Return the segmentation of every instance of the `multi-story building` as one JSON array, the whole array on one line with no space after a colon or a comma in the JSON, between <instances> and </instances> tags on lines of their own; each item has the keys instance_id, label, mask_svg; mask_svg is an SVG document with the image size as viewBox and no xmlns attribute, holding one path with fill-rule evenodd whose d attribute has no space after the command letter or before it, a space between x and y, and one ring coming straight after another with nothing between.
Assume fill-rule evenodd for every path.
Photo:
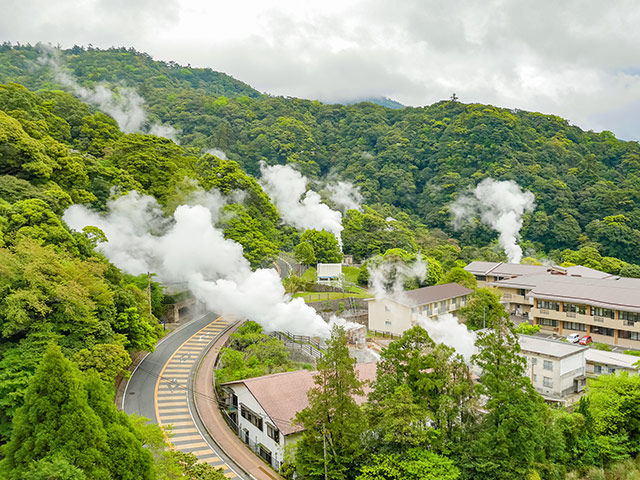
<instances>
[{"instance_id":1,"label":"multi-story building","mask_svg":"<svg viewBox=\"0 0 640 480\"><path fill-rule=\"evenodd\" d=\"M520 355L527 359L527 373L535 389L546 399L552 401L564 401L573 394L583 391L586 383L586 372L585 353L588 347L535 336L519 335L519 341L521 349Z\"/></svg>"},{"instance_id":2,"label":"multi-story building","mask_svg":"<svg viewBox=\"0 0 640 480\"><path fill-rule=\"evenodd\" d=\"M420 317L434 318L445 313L453 313L462 307L466 305L468 295L472 293L472 289L453 283L448 284L426 287L404 292L396 295L379 298L368 299L368 325L369 329L400 335L417 323Z\"/></svg>"}]
</instances>

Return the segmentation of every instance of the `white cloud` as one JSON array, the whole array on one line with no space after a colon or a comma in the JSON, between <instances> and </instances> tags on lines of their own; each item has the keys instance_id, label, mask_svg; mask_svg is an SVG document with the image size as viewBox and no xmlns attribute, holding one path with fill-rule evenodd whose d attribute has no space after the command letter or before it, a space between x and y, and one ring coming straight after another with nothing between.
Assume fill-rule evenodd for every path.
<instances>
[{"instance_id":1,"label":"white cloud","mask_svg":"<svg viewBox=\"0 0 640 480\"><path fill-rule=\"evenodd\" d=\"M125 45L146 51L157 58L208 67L231 74L264 92L333 101L381 95L409 105L425 105L449 97L454 90L463 102L479 102L557 114L585 128L609 129L627 138L639 138L640 115L627 107L640 101L640 62L636 53L640 38L640 11L634 1L608 2L585 0L518 2L514 0L489 0L485 2L414 0L391 2L380 0L357 0L310 2L283 0L276 3L259 1L217 2L175 0L134 2L95 0L80 3L63 0L53 3L42 0L8 0L5 10L13 13L0 18L0 39L34 43L41 41L67 46L90 43L102 47Z\"/></svg>"}]
</instances>

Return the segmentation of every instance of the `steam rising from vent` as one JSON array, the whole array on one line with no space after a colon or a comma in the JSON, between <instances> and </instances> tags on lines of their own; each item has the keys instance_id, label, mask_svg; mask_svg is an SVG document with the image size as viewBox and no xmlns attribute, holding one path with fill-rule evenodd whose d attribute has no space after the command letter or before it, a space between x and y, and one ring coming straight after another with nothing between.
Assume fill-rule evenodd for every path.
<instances>
[{"instance_id":1,"label":"steam rising from vent","mask_svg":"<svg viewBox=\"0 0 640 480\"><path fill-rule=\"evenodd\" d=\"M467 329L466 325L458 323L458 318L449 313L438 316L435 320L422 316L418 320L419 325L427 331L434 342L444 344L455 349L456 352L464 357L465 361L469 362L474 352L474 347L476 339L476 333Z\"/></svg>"},{"instance_id":2,"label":"steam rising from vent","mask_svg":"<svg viewBox=\"0 0 640 480\"><path fill-rule=\"evenodd\" d=\"M325 230L333 234L341 245L342 217L341 212L333 210L321 201L320 195L312 190L307 190L308 179L288 165L281 165L267 166L263 162L260 166L262 177L260 181L263 188L277 208L283 220L287 223L297 228L306 230L311 229Z\"/></svg>"},{"instance_id":3,"label":"steam rising from vent","mask_svg":"<svg viewBox=\"0 0 640 480\"><path fill-rule=\"evenodd\" d=\"M223 151L219 149L213 148L206 151L206 153L208 153L217 157L222 160L227 160L227 157L224 151Z\"/></svg>"},{"instance_id":4,"label":"steam rising from vent","mask_svg":"<svg viewBox=\"0 0 640 480\"><path fill-rule=\"evenodd\" d=\"M332 202L344 213L348 210L353 209L360 210L363 199L358 187L355 187L352 183L341 181L328 184L326 188L329 191Z\"/></svg>"},{"instance_id":5,"label":"steam rising from vent","mask_svg":"<svg viewBox=\"0 0 640 480\"><path fill-rule=\"evenodd\" d=\"M62 69L58 50L46 46L40 45L43 50L43 54L37 61L43 65L49 66L56 81L70 89L73 94L81 100L94 106L115 119L120 129L126 133L147 133L163 137L178 143L177 132L172 126L165 124L152 124L145 130L147 121L143 98L133 89L126 87L118 87L115 92L101 84L90 89L82 86L68 73Z\"/></svg>"},{"instance_id":6,"label":"steam rising from vent","mask_svg":"<svg viewBox=\"0 0 640 480\"><path fill-rule=\"evenodd\" d=\"M519 185L513 181L498 181L488 178L480 183L471 194L461 196L450 208L454 216L454 225L457 229L465 222L477 217L485 224L499 232L499 242L506 254L509 262L520 263L522 256L522 250L518 244L519 234L522 224L522 215L527 211L532 212L535 207L535 195L529 191L522 191Z\"/></svg>"},{"instance_id":7,"label":"steam rising from vent","mask_svg":"<svg viewBox=\"0 0 640 480\"><path fill-rule=\"evenodd\" d=\"M404 286L405 282L416 279L419 282L423 281L427 273L427 264L419 258L409 266L403 263L393 262L386 262L376 266L368 266L369 276L369 285L374 294L376 299L381 299L390 296L400 300L404 294Z\"/></svg>"},{"instance_id":8,"label":"steam rising from vent","mask_svg":"<svg viewBox=\"0 0 640 480\"><path fill-rule=\"evenodd\" d=\"M65 211L63 219L72 229L81 230L87 226L96 226L104 232L108 240L97 247L118 267L133 275L155 271L162 282L185 282L198 300L204 302L208 309L217 313L258 321L267 331L287 330L293 333L328 338L331 326L300 298L291 299L286 295L278 274L272 269L251 270L249 263L244 257L241 245L224 237L222 232L213 226L225 200L217 193L198 192L194 204L178 206L172 218L164 217L155 198L131 192L108 203L108 213L104 216L79 205L72 206Z\"/></svg>"}]
</instances>

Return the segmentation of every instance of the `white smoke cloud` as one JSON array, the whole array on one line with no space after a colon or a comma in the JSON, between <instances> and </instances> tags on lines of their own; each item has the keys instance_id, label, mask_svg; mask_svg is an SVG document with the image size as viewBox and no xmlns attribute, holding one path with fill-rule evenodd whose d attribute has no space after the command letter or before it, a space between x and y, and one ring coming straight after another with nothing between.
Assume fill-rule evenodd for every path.
<instances>
[{"instance_id":1,"label":"white smoke cloud","mask_svg":"<svg viewBox=\"0 0 640 480\"><path fill-rule=\"evenodd\" d=\"M104 232L108 240L97 247L118 267L133 275L154 271L162 283L186 283L197 299L205 303L208 309L219 314L254 320L268 330L287 330L293 333L328 338L331 326L300 298L292 299L286 294L278 275L274 269L260 269L253 272L244 256L241 245L224 237L222 232L213 226L225 200L217 193L199 192L196 205L181 205L176 209L172 218L164 217L155 198L131 192L108 203L108 213L104 216L79 205L70 206L63 215L64 220L72 229L81 230L87 226L96 226Z\"/></svg>"},{"instance_id":2,"label":"white smoke cloud","mask_svg":"<svg viewBox=\"0 0 640 480\"><path fill-rule=\"evenodd\" d=\"M332 201L343 213L351 209L360 210L363 199L359 189L349 182L339 181L337 182L328 184L326 188L330 195Z\"/></svg>"},{"instance_id":3,"label":"white smoke cloud","mask_svg":"<svg viewBox=\"0 0 640 480\"><path fill-rule=\"evenodd\" d=\"M476 217L499 233L499 243L506 253L509 262L518 263L522 260L522 251L518 243L520 230L522 226L522 217L525 211L532 212L535 207L535 195L529 191L523 191L515 181L498 181L488 178L480 183L471 194L461 196L450 208L454 216L454 227L459 228L463 222Z\"/></svg>"},{"instance_id":4,"label":"white smoke cloud","mask_svg":"<svg viewBox=\"0 0 640 480\"><path fill-rule=\"evenodd\" d=\"M58 50L44 45L39 45L43 52L38 62L49 67L57 82L70 89L73 94L84 102L92 105L116 120L120 129L126 133L147 133L170 139L177 143L177 131L170 125L153 123L146 129L147 119L144 104L144 100L134 89L121 86L114 91L104 85L100 84L92 88L87 88L79 84L72 75L62 69L60 55Z\"/></svg>"},{"instance_id":5,"label":"white smoke cloud","mask_svg":"<svg viewBox=\"0 0 640 480\"><path fill-rule=\"evenodd\" d=\"M455 349L456 352L464 357L465 361L470 362L471 356L473 355L476 336L475 332L468 330L464 324L459 323L458 318L449 313L438 316L436 320L421 316L418 319L418 324L424 328L432 339L437 343L442 343L450 347Z\"/></svg>"},{"instance_id":6,"label":"white smoke cloud","mask_svg":"<svg viewBox=\"0 0 640 480\"><path fill-rule=\"evenodd\" d=\"M227 157L224 151L221 150L216 148L213 148L208 150L205 152L220 158L221 160L225 160L228 158Z\"/></svg>"},{"instance_id":7,"label":"white smoke cloud","mask_svg":"<svg viewBox=\"0 0 640 480\"><path fill-rule=\"evenodd\" d=\"M341 212L333 210L321 201L320 195L314 191L307 189L308 179L288 165L266 166L263 162L260 167L262 176L260 183L263 188L277 208L283 220L294 227L305 230L312 229L324 230L333 234L341 245L342 217Z\"/></svg>"},{"instance_id":8,"label":"white smoke cloud","mask_svg":"<svg viewBox=\"0 0 640 480\"><path fill-rule=\"evenodd\" d=\"M368 265L367 267L369 274L369 287L374 294L376 299L381 299L387 297L392 297L396 299L402 299L404 292L404 286L405 282L416 279L419 282L423 281L427 273L427 264L419 258L409 265L399 262L384 262L378 265Z\"/></svg>"}]
</instances>

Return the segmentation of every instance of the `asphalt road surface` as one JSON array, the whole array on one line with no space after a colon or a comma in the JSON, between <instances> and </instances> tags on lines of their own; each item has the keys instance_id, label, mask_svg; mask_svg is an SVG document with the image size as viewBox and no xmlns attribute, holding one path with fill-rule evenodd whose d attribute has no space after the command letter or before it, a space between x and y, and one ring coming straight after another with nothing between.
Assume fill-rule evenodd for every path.
<instances>
[{"instance_id":1,"label":"asphalt road surface","mask_svg":"<svg viewBox=\"0 0 640 480\"><path fill-rule=\"evenodd\" d=\"M168 336L158 344L155 351L147 356L134 371L124 392L123 409L128 413L136 413L145 417L160 425L169 434L172 445L179 450L195 454L199 460L224 469L225 475L229 478L240 478L213 446L201 427L199 420L194 414L190 402L190 379L194 376L197 360L209 345L230 323L214 314L207 314L189 322Z\"/></svg>"}]
</instances>

